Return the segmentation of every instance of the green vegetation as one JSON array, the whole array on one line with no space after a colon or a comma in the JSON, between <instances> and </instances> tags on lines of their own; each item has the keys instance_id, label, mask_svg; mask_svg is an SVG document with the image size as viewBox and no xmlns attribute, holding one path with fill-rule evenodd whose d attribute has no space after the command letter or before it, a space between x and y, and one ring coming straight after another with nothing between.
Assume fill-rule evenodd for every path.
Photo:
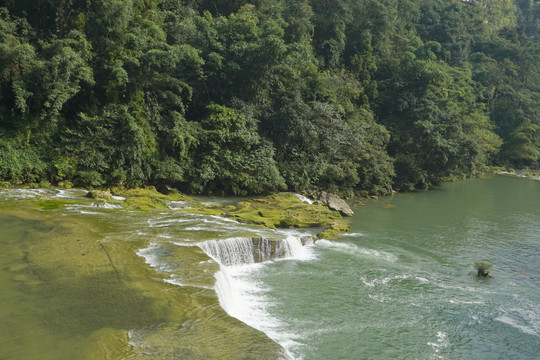
<instances>
[{"instance_id":1,"label":"green vegetation","mask_svg":"<svg viewBox=\"0 0 540 360\"><path fill-rule=\"evenodd\" d=\"M128 0L50 1L8 0L0 2L0 183L26 184L44 181L88 187L118 187L153 186L197 194L263 194L281 191L325 190L343 195L374 195L425 188L448 179L473 176L491 166L538 169L540 157L540 3L528 0L334 0L278 0L228 1ZM150 202L133 206L155 206Z\"/></svg>"},{"instance_id":2,"label":"green vegetation","mask_svg":"<svg viewBox=\"0 0 540 360\"><path fill-rule=\"evenodd\" d=\"M69 205L83 205L108 208L112 207L134 211L180 211L197 214L221 216L233 219L243 223L262 225L273 229L280 228L324 228L319 237L331 238L349 230L350 226L337 211L333 211L322 205L304 203L293 193L279 193L258 198L241 201L234 205L208 204L176 192L165 196L152 187L128 189L113 188L111 192L107 191L92 190L78 199L67 199L43 197L32 203L32 207L42 210L54 210ZM171 207L171 201L179 201L183 205ZM119 200L112 198L112 194L126 198ZM26 203L29 201L20 200Z\"/></svg>"},{"instance_id":3,"label":"green vegetation","mask_svg":"<svg viewBox=\"0 0 540 360\"><path fill-rule=\"evenodd\" d=\"M327 233L327 235L337 235L338 233L348 231L350 226L346 223L338 212L330 210L326 207L322 205L307 204L299 200L294 194L288 193L281 193L255 199L238 203L234 210L225 212L225 216L244 222L264 225L271 228L281 227L282 228L293 228L324 227L335 231L335 233Z\"/></svg>"},{"instance_id":4,"label":"green vegetation","mask_svg":"<svg viewBox=\"0 0 540 360\"><path fill-rule=\"evenodd\" d=\"M120 196L126 198L124 201L118 201L115 203L129 209L146 211L153 210L167 210L171 201L185 201L192 200L191 198L178 192L172 192L168 194L164 194L157 191L153 185L145 188L134 188L128 189L117 187L111 189L111 193L116 196Z\"/></svg>"}]
</instances>

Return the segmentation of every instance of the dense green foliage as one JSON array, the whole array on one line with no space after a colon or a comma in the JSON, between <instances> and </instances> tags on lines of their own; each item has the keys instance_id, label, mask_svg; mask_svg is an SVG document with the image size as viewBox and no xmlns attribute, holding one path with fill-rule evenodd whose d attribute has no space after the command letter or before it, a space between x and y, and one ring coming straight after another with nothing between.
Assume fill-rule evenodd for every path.
<instances>
[{"instance_id":1,"label":"dense green foliage","mask_svg":"<svg viewBox=\"0 0 540 360\"><path fill-rule=\"evenodd\" d=\"M266 193L286 189L298 191L309 189L329 190L343 194L376 194L427 187L446 179L471 176L491 165L538 168L540 155L540 2L532 0L231 0L0 0L0 180L13 182L68 181L83 186L143 185L170 186L194 193Z\"/></svg>"}]
</instances>

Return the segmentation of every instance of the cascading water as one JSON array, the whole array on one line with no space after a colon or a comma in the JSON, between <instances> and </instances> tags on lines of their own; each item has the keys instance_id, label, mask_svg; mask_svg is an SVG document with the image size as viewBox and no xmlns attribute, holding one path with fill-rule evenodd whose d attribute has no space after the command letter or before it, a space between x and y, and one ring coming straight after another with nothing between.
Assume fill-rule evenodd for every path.
<instances>
[{"instance_id":1,"label":"cascading water","mask_svg":"<svg viewBox=\"0 0 540 360\"><path fill-rule=\"evenodd\" d=\"M236 237L238 238L231 238L224 240L210 240L198 244L199 247L223 266L228 266L246 264L251 264L255 262L254 255L254 247L252 238Z\"/></svg>"},{"instance_id":2,"label":"cascading water","mask_svg":"<svg viewBox=\"0 0 540 360\"><path fill-rule=\"evenodd\" d=\"M221 307L230 315L242 321L250 326L266 333L269 337L282 344L289 340L290 336L279 331L280 325L265 309L272 300L264 295L265 290L262 285L254 280L252 274L264 268L264 262L279 259L291 259L306 260L311 258L311 251L304 245L302 240L299 236L286 233L284 239L272 240L261 237L237 237L220 240L211 240L199 243L198 246L217 262L220 264L220 270L215 275L216 281L215 288ZM292 359L289 353L287 358Z\"/></svg>"},{"instance_id":3,"label":"cascading water","mask_svg":"<svg viewBox=\"0 0 540 360\"><path fill-rule=\"evenodd\" d=\"M237 237L220 240L211 240L199 243L198 246L222 266L230 266L251 264L281 258L302 258L307 255L301 239L297 236L293 235L288 235L285 239L277 240L272 240L261 237Z\"/></svg>"}]
</instances>

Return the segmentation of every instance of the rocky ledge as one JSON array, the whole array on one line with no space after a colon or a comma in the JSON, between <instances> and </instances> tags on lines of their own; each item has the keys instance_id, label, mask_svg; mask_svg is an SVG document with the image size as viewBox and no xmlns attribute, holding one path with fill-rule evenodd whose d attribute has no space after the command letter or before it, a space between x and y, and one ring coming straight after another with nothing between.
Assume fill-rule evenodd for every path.
<instances>
[{"instance_id":1,"label":"rocky ledge","mask_svg":"<svg viewBox=\"0 0 540 360\"><path fill-rule=\"evenodd\" d=\"M238 202L236 205L227 205L203 203L193 198L177 192L162 194L152 187L131 189L114 188L106 191L92 190L88 192L87 197L96 203L97 207L100 203L111 204L131 210L147 211L156 210L170 210L221 216L233 219L240 222L263 225L270 228L323 228L317 236L321 238L330 238L347 231L350 227L341 215L354 216L353 212L346 202L335 195L324 192L320 194L320 199L311 204L301 200L293 193L280 193Z\"/></svg>"},{"instance_id":2,"label":"rocky ledge","mask_svg":"<svg viewBox=\"0 0 540 360\"><path fill-rule=\"evenodd\" d=\"M329 238L348 231L350 227L343 218L339 212L319 203L310 204L302 201L294 194L290 193L281 193L239 202L235 205L206 205L194 203L190 203L191 206L180 210L184 211L205 214L210 214L222 216L234 219L240 222L258 224L271 228L323 228L324 230L317 235L321 238Z\"/></svg>"}]
</instances>

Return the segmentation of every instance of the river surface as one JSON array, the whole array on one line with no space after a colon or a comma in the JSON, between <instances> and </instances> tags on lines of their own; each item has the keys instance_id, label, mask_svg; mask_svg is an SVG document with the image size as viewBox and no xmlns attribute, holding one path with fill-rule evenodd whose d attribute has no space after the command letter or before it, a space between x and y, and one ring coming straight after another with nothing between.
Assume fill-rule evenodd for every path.
<instances>
[{"instance_id":1,"label":"river surface","mask_svg":"<svg viewBox=\"0 0 540 360\"><path fill-rule=\"evenodd\" d=\"M175 212L136 212L77 204L81 192L61 190L0 190L0 269L0 359L54 359L85 358L156 359L390 359L539 359L540 349L540 181L499 176L446 184L431 191L383 198L354 209L350 234L334 240L304 241L314 230L270 230L216 217ZM479 259L492 262L491 279L479 279L472 264ZM43 199L73 198L74 203L57 207ZM273 249L270 242L252 243L254 237L276 241ZM284 353L271 346L275 341L285 349Z\"/></svg>"}]
</instances>

